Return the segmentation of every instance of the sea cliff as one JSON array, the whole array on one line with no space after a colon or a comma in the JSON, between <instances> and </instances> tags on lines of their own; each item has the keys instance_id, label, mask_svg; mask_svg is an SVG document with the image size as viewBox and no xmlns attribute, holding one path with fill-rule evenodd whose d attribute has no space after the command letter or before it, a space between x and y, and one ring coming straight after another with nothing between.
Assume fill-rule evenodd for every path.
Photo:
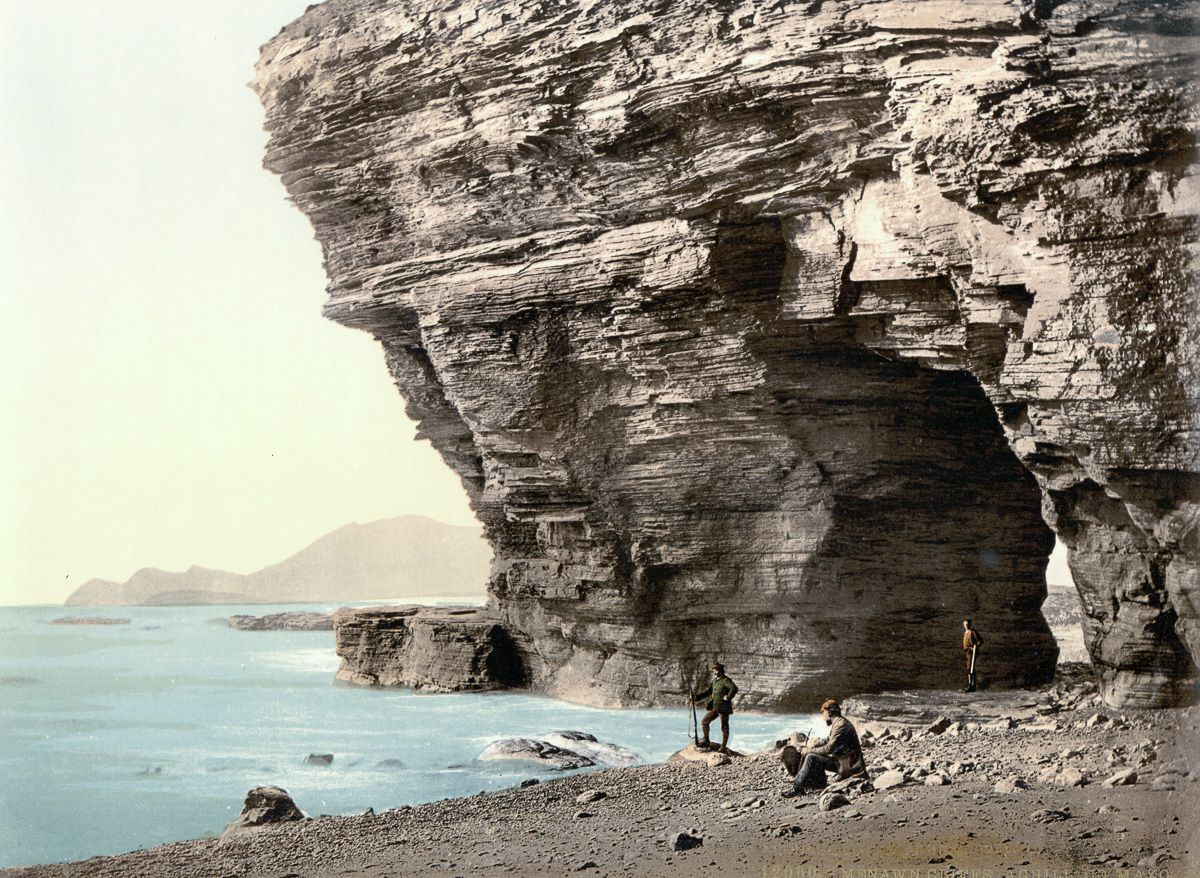
<instances>
[{"instance_id":1,"label":"sea cliff","mask_svg":"<svg viewBox=\"0 0 1200 878\"><path fill-rule=\"evenodd\" d=\"M1192 4L1084 2L631 2L326 0L264 46L256 78L270 136L266 161L313 224L325 253L331 319L374 334L418 428L462 479L493 550L488 607L521 651L526 682L553 695L600 703L657 703L679 696L714 652L741 676L747 705L803 705L825 693L957 683L956 631L963 615L975 616L989 646L985 677L999 687L1046 680L1057 651L1039 611L1053 533L1066 543L1083 608L1086 645L1110 704L1172 705L1192 691L1200 647L1197 513L1195 65Z\"/></svg>"}]
</instances>

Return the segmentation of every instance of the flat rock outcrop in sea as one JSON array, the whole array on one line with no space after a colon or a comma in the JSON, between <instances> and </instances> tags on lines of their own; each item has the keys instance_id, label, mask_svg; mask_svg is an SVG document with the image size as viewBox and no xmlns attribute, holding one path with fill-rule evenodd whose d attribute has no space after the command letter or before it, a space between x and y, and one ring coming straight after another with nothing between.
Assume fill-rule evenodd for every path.
<instances>
[{"instance_id":1,"label":"flat rock outcrop in sea","mask_svg":"<svg viewBox=\"0 0 1200 878\"><path fill-rule=\"evenodd\" d=\"M236 614L228 617L227 622L230 627L240 630L260 631L277 630L315 631L319 630L332 631L334 627L333 615L328 613L306 612L283 612L272 614L258 615Z\"/></svg>"},{"instance_id":2,"label":"flat rock outcrop in sea","mask_svg":"<svg viewBox=\"0 0 1200 878\"><path fill-rule=\"evenodd\" d=\"M436 608L406 605L362 609L344 608L335 613L335 649L343 661L336 677L339 681L379 686L401 686L434 691L480 691L521 686L526 678L524 660L498 617L485 609L465 607Z\"/></svg>"},{"instance_id":3,"label":"flat rock outcrop in sea","mask_svg":"<svg viewBox=\"0 0 1200 878\"><path fill-rule=\"evenodd\" d=\"M862 0L808 3L500 2L330 0L310 9L263 48L256 81L270 135L266 161L313 224L324 250L331 319L374 334L419 430L461 477L493 549L489 609L519 650L527 684L555 695L601 704L659 703L677 698L716 652L741 682L746 704L794 707L830 691L946 686L958 681L958 620L972 614L987 638L992 684L1009 686L1049 679L1057 650L1039 610L1053 531L1066 543L1083 606L1086 644L1110 704L1170 705L1192 692L1200 640L1197 393L1194 4L1178 3ZM384 659L361 613L354 618L361 669L346 663L342 677L370 679ZM461 646L451 636L443 666L452 687Z\"/></svg>"}]
</instances>

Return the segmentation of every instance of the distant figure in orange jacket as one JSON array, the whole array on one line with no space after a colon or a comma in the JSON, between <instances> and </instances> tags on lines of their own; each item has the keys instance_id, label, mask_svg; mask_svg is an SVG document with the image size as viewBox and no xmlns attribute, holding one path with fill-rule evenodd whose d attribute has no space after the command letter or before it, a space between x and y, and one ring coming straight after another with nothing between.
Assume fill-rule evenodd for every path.
<instances>
[{"instance_id":1,"label":"distant figure in orange jacket","mask_svg":"<svg viewBox=\"0 0 1200 878\"><path fill-rule=\"evenodd\" d=\"M972 622L969 618L963 618L963 627L962 649L967 673L967 685L962 691L967 692L976 692L976 662L978 649L982 642L982 638L973 627Z\"/></svg>"}]
</instances>

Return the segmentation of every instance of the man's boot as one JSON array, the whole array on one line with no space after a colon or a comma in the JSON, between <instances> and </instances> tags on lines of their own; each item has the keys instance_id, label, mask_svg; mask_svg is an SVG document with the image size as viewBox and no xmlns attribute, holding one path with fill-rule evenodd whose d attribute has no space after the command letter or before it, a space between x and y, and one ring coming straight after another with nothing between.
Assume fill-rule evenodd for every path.
<instances>
[{"instance_id":1,"label":"man's boot","mask_svg":"<svg viewBox=\"0 0 1200 878\"><path fill-rule=\"evenodd\" d=\"M727 746L729 735L729 731L723 731L722 736L722 743L718 751L723 754L729 754L729 750Z\"/></svg>"}]
</instances>

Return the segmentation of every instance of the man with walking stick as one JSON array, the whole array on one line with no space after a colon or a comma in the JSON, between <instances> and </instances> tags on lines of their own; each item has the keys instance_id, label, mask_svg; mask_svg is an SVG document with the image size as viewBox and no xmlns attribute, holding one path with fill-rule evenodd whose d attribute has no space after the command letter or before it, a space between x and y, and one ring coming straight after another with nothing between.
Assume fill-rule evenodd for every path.
<instances>
[{"instance_id":1,"label":"man with walking stick","mask_svg":"<svg viewBox=\"0 0 1200 878\"><path fill-rule=\"evenodd\" d=\"M966 692L976 692L976 655L982 640L977 631L973 628L972 621L968 618L963 618L963 632L962 645L964 660L967 671L967 686L961 691Z\"/></svg>"},{"instance_id":2,"label":"man with walking stick","mask_svg":"<svg viewBox=\"0 0 1200 878\"><path fill-rule=\"evenodd\" d=\"M714 719L720 718L722 735L722 742L718 752L728 753L728 742L730 733L729 718L733 711L732 700L738 691L738 687L725 673L724 666L715 660L712 665L713 681L706 690L693 696L693 704L702 699L708 699L706 715L700 720L703 733L703 740L697 743L697 747L706 750L711 748L710 735L710 725Z\"/></svg>"}]
</instances>

